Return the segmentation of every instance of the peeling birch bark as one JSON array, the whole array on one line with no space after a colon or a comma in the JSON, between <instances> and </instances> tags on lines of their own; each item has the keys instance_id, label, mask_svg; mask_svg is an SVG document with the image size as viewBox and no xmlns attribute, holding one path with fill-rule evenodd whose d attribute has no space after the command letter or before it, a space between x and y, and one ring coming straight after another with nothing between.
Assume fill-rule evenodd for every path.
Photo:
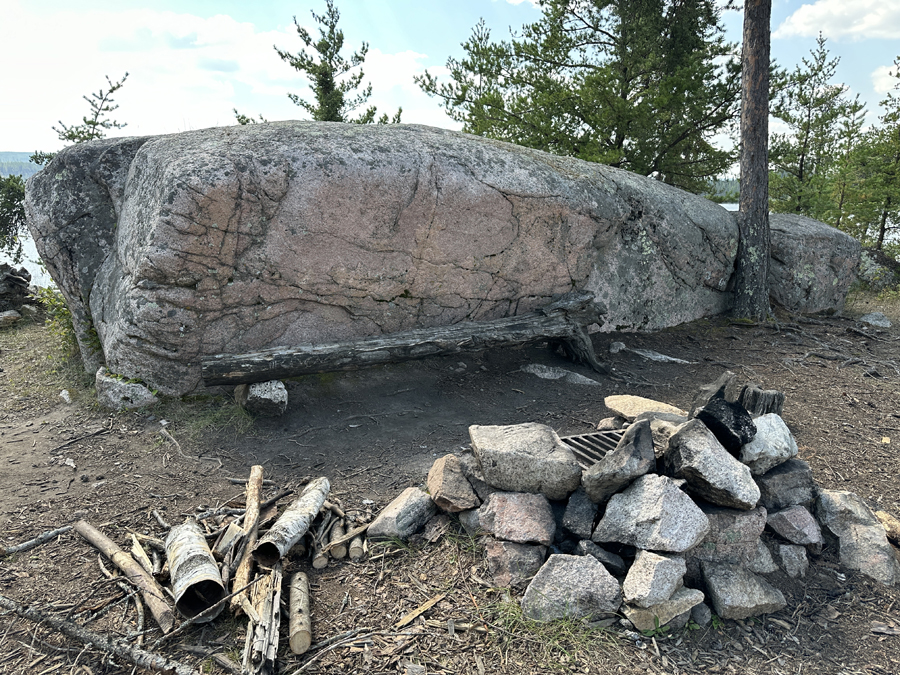
<instances>
[{"instance_id":1,"label":"peeling birch bark","mask_svg":"<svg viewBox=\"0 0 900 675\"><path fill-rule=\"evenodd\" d=\"M217 566L203 534L195 520L189 520L171 529L166 540L166 553L169 564L171 581L178 611L188 618L193 618L219 603L226 594ZM212 621L224 607L222 603L216 613L207 615L202 621Z\"/></svg>"},{"instance_id":2,"label":"peeling birch bark","mask_svg":"<svg viewBox=\"0 0 900 675\"><path fill-rule=\"evenodd\" d=\"M330 483L325 476L309 482L301 494L277 520L270 530L256 544L252 551L253 556L260 565L271 566L278 562L309 529L310 525L320 510L330 490Z\"/></svg>"}]
</instances>

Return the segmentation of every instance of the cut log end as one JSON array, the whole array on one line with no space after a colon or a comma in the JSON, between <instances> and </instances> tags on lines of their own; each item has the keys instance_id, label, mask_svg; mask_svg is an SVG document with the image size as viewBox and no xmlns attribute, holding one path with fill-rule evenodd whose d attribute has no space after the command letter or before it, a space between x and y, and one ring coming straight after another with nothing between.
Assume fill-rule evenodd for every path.
<instances>
[{"instance_id":1,"label":"cut log end","mask_svg":"<svg viewBox=\"0 0 900 675\"><path fill-rule=\"evenodd\" d=\"M271 567L280 560L281 556L279 549L274 543L268 542L260 542L253 551L253 556L261 566Z\"/></svg>"}]
</instances>

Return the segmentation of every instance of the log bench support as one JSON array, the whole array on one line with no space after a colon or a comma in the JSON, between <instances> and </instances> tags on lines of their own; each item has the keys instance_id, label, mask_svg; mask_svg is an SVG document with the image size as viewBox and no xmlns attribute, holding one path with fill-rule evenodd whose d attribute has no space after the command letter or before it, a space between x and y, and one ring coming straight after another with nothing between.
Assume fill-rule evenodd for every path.
<instances>
[{"instance_id":1,"label":"log bench support","mask_svg":"<svg viewBox=\"0 0 900 675\"><path fill-rule=\"evenodd\" d=\"M207 386L262 382L322 372L355 370L366 367L443 355L480 351L496 347L548 341L552 347L561 346L568 357L591 366L596 372L608 374L610 369L597 359L586 327L599 322L606 309L596 302L592 293L582 291L569 293L536 312L488 321L460 323L448 326L417 329L387 335L340 342L268 349L244 354L220 354L201 359L202 379Z\"/></svg>"}]
</instances>

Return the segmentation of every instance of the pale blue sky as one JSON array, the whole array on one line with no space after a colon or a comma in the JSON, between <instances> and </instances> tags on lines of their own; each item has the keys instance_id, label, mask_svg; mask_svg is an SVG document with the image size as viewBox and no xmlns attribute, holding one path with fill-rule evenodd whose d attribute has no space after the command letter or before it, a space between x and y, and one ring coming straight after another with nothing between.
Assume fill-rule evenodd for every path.
<instances>
[{"instance_id":1,"label":"pale blue sky","mask_svg":"<svg viewBox=\"0 0 900 675\"><path fill-rule=\"evenodd\" d=\"M322 13L325 0L153 0L78 0L0 0L4 20L0 26L0 49L5 65L0 75L0 151L58 150L61 145L51 127L60 120L71 125L88 111L81 96L105 86L105 74L116 80L127 70L131 77L116 99L121 108L113 116L129 125L114 135L155 134L234 124L232 108L273 120L302 118L302 111L287 100L288 91L308 97L303 80L274 54L273 44L296 52L300 44L291 20L293 16L312 29L311 8ZM482 16L499 38L540 15L530 0L337 0L348 47L355 49L363 39L371 45L364 72L375 90L371 102L391 115L399 105L404 109L403 121L457 128L436 102L420 92L411 77L427 69L439 75L449 55L461 56L460 44ZM896 0L773 0L773 54L781 65L792 68L814 45L818 30L824 32L833 55L842 57L837 76L868 103L873 121L885 92L895 81L886 74L895 57L900 55L900 3ZM730 39L740 41L741 13L729 12L726 18Z\"/></svg>"}]
</instances>

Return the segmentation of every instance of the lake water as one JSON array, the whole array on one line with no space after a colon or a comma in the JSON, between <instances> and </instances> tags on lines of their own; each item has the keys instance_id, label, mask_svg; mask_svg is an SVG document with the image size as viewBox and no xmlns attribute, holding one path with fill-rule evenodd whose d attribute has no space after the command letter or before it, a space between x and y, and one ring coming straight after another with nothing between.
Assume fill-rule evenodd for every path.
<instances>
[{"instance_id":1,"label":"lake water","mask_svg":"<svg viewBox=\"0 0 900 675\"><path fill-rule=\"evenodd\" d=\"M23 239L23 243L24 257L22 263L18 266L24 266L32 274L31 284L40 287L48 287L55 286L54 282L39 263L40 259L33 241L30 236ZM6 255L0 254L0 263L12 264L12 260Z\"/></svg>"}]
</instances>

